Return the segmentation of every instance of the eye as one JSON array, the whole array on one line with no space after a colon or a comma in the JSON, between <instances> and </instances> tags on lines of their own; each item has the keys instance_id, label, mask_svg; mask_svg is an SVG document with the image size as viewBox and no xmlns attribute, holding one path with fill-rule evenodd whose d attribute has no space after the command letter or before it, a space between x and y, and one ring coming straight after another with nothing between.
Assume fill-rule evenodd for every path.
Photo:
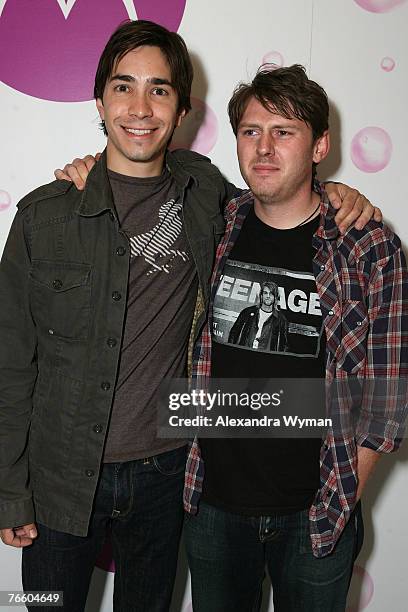
<instances>
[{"instance_id":1,"label":"eye","mask_svg":"<svg viewBox=\"0 0 408 612\"><path fill-rule=\"evenodd\" d=\"M249 136L249 137L257 135L257 130L251 128L247 128L243 130L241 132L243 136Z\"/></svg>"},{"instance_id":2,"label":"eye","mask_svg":"<svg viewBox=\"0 0 408 612\"><path fill-rule=\"evenodd\" d=\"M120 93L126 93L130 91L130 89L128 85L123 83L114 87L114 91Z\"/></svg>"},{"instance_id":3,"label":"eye","mask_svg":"<svg viewBox=\"0 0 408 612\"><path fill-rule=\"evenodd\" d=\"M281 129L283 130L278 130L278 135L281 137L289 136L291 133L289 131L285 130Z\"/></svg>"},{"instance_id":4,"label":"eye","mask_svg":"<svg viewBox=\"0 0 408 612\"><path fill-rule=\"evenodd\" d=\"M155 87L152 91L153 94L157 96L165 96L169 95L168 92L168 91L161 87Z\"/></svg>"}]
</instances>

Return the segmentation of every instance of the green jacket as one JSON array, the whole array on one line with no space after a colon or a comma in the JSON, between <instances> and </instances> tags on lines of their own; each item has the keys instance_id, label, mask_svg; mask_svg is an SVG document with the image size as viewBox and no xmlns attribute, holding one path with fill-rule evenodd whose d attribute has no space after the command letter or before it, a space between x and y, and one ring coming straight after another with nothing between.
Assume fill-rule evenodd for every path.
<instances>
[{"instance_id":1,"label":"green jacket","mask_svg":"<svg viewBox=\"0 0 408 612\"><path fill-rule=\"evenodd\" d=\"M129 242L119 226L106 169L106 159L104 154L90 174L84 191L80 192L68 181L56 181L34 191L21 201L8 238L0 266L0 529L38 521L54 529L80 536L87 533L112 403L124 327L130 254ZM184 226L198 274L202 307L194 318L194 337L203 323L209 295L209 282L214 260L215 249L224 229L222 210L224 202L234 195L235 189L206 158L189 151L167 153L166 163L179 188L183 203Z\"/></svg>"}]
</instances>

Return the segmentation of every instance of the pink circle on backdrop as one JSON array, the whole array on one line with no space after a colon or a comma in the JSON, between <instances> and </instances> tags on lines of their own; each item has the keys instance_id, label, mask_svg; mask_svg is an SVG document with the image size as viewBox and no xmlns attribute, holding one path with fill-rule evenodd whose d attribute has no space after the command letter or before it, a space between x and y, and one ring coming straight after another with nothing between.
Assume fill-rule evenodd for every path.
<instances>
[{"instance_id":1,"label":"pink circle on backdrop","mask_svg":"<svg viewBox=\"0 0 408 612\"><path fill-rule=\"evenodd\" d=\"M114 562L112 558L112 548L111 541L107 540L105 543L103 548L96 562L97 567L108 572L115 572L115 566Z\"/></svg>"},{"instance_id":2,"label":"pink circle on backdrop","mask_svg":"<svg viewBox=\"0 0 408 612\"><path fill-rule=\"evenodd\" d=\"M381 59L381 67L384 71L389 72L393 70L395 66L395 60L392 58L387 56Z\"/></svg>"},{"instance_id":3,"label":"pink circle on backdrop","mask_svg":"<svg viewBox=\"0 0 408 612\"><path fill-rule=\"evenodd\" d=\"M273 64L277 66L278 67L282 67L284 64L284 59L281 53L277 51L272 51L263 56L262 60L262 64Z\"/></svg>"},{"instance_id":4,"label":"pink circle on backdrop","mask_svg":"<svg viewBox=\"0 0 408 612\"><path fill-rule=\"evenodd\" d=\"M390 137L386 131L379 127L370 126L362 129L353 137L351 145L351 158L354 164L361 170L368 173L373 173L383 170L388 164L391 158L392 152L392 142Z\"/></svg>"},{"instance_id":5,"label":"pink circle on backdrop","mask_svg":"<svg viewBox=\"0 0 408 612\"><path fill-rule=\"evenodd\" d=\"M0 190L0 212L5 210L8 209L11 204L11 198L9 194L5 191L4 190Z\"/></svg>"},{"instance_id":6,"label":"pink circle on backdrop","mask_svg":"<svg viewBox=\"0 0 408 612\"><path fill-rule=\"evenodd\" d=\"M76 0L66 19L57 0L6 0L0 19L0 39L6 52L0 53L0 80L16 90L37 98L55 101L72 102L91 100L93 96L94 77L100 55L108 39L116 27L130 18L122 0L112 0L101 3L101 0ZM138 18L155 21L171 30L177 31L184 13L186 0L133 0Z\"/></svg>"},{"instance_id":7,"label":"pink circle on backdrop","mask_svg":"<svg viewBox=\"0 0 408 612\"><path fill-rule=\"evenodd\" d=\"M359 587L355 590L358 594L358 601L352 601L351 605L347 605L346 612L360 612L368 606L373 596L374 590L374 584L372 579L368 572L363 568L355 564L353 572L353 580L357 580Z\"/></svg>"},{"instance_id":8,"label":"pink circle on backdrop","mask_svg":"<svg viewBox=\"0 0 408 612\"><path fill-rule=\"evenodd\" d=\"M364 9L371 12L378 13L384 13L389 11L405 3L407 0L355 0L356 3Z\"/></svg>"},{"instance_id":9,"label":"pink circle on backdrop","mask_svg":"<svg viewBox=\"0 0 408 612\"><path fill-rule=\"evenodd\" d=\"M205 155L211 151L217 141L218 133L218 122L216 114L208 105L198 98L191 97L192 108L183 121L181 125L176 131L170 148L173 150L179 148L186 148Z\"/></svg>"}]
</instances>

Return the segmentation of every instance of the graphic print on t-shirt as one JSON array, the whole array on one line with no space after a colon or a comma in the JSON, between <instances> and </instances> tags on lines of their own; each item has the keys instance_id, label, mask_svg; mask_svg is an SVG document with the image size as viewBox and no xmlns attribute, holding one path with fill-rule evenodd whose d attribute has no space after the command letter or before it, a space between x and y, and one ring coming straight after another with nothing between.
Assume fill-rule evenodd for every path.
<instances>
[{"instance_id":1,"label":"graphic print on t-shirt","mask_svg":"<svg viewBox=\"0 0 408 612\"><path fill-rule=\"evenodd\" d=\"M189 259L187 252L172 248L175 244L181 233L182 229L182 220L179 214L182 208L182 203L171 199L159 207L159 221L153 228L143 233L129 238L131 249L131 257L142 256L146 262L151 266L146 275L152 274L155 272L164 272L168 274L172 266L172 262L176 257L180 257L184 262Z\"/></svg>"},{"instance_id":2,"label":"graphic print on t-shirt","mask_svg":"<svg viewBox=\"0 0 408 612\"><path fill-rule=\"evenodd\" d=\"M309 357L317 357L319 353L320 337L322 325L322 318L319 299L313 274L259 265L232 260L227 260L214 302L212 335L214 341L244 349Z\"/></svg>"}]
</instances>

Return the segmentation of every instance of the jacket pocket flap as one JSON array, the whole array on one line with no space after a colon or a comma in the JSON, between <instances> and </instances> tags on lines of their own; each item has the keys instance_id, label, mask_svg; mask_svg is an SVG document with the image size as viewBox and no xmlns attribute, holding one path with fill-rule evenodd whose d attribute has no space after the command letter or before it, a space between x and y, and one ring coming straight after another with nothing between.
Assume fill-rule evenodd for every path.
<instances>
[{"instance_id":1,"label":"jacket pocket flap","mask_svg":"<svg viewBox=\"0 0 408 612\"><path fill-rule=\"evenodd\" d=\"M83 286L89 284L90 266L86 264L70 262L60 262L41 260L33 260L30 272L30 277L33 282L42 285L55 292L63 292L73 288Z\"/></svg>"}]
</instances>

